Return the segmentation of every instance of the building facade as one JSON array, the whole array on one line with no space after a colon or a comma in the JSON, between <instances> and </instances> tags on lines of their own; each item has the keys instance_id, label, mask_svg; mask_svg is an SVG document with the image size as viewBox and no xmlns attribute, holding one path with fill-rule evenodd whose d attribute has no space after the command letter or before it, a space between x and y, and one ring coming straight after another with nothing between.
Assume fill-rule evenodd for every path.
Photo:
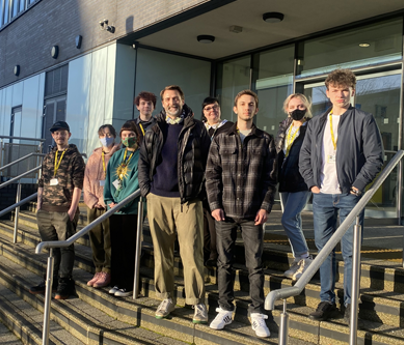
<instances>
[{"instance_id":1,"label":"building facade","mask_svg":"<svg viewBox=\"0 0 404 345\"><path fill-rule=\"evenodd\" d=\"M234 120L232 105L235 94L242 89L253 89L260 97L260 110L256 120L257 126L275 135L278 124L285 116L282 110L283 101L291 92L302 92L312 99L314 116L322 112L329 106L325 93L324 79L331 70L342 67L351 68L358 76L357 93L352 102L356 107L374 114L382 135L387 161L403 146L403 67L404 2L395 0L382 3L372 0L328 2L306 1L223 0L171 0L135 1L113 0L107 2L91 0L0 0L0 135L47 139L45 146L52 145L48 128L55 120L64 119L71 125L72 141L81 152L89 154L98 144L97 128L108 122L118 128L127 120L138 116L132 98L141 91L151 91L157 95L168 84L178 84L184 89L186 102L194 111L196 117L200 117L202 100L209 95L217 96L221 102L223 119ZM403 218L403 165L391 174L367 207L367 216L382 218ZM156 112L162 109L159 101Z\"/></svg>"}]
</instances>

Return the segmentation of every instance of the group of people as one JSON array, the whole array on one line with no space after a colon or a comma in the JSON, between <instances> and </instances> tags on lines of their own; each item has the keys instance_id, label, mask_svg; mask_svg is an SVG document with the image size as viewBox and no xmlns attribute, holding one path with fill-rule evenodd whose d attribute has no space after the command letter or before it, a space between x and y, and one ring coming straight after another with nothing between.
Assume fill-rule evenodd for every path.
<instances>
[{"instance_id":1,"label":"group of people","mask_svg":"<svg viewBox=\"0 0 404 345\"><path fill-rule=\"evenodd\" d=\"M313 200L314 230L316 246L320 251L337 227L337 215L342 222L359 200L363 191L381 169L383 162L382 140L373 116L351 106L351 99L355 94L356 77L350 70L336 70L329 74L325 82L332 107L323 114L312 118L310 101L302 94L291 94L284 102L285 120L281 122L276 138L256 127L253 120L259 109L258 95L248 89L236 94L233 109L238 121L232 122L221 119L220 106L217 98L207 97L202 104L203 122L195 119L193 111L186 105L183 91L176 85L167 86L160 93L163 109L157 117L152 116L157 101L154 93L142 92L134 100L140 116L123 124L119 134L120 144L115 143L116 131L111 125L100 126L98 133L101 144L89 158L86 167L76 146L67 143L71 135L68 124L58 120L50 130L56 145L44 160L38 191L38 227L43 241L68 239L75 231L78 218L78 204L82 188L90 222L100 216L138 189L147 200L147 211L154 252L154 275L156 296L162 300L155 314L156 318L166 318L175 309L176 301L174 282L174 243L177 238L183 266L186 303L194 307L193 323L208 323L208 315L205 303L204 265L217 265L219 300L216 316L209 326L214 329L222 329L233 321L234 310L235 250L237 230L241 229L249 278L251 302L248 309L253 329L258 337L270 337L270 332L265 321L268 317L264 310L263 227L271 211L278 181L283 214L282 224L288 236L295 259L285 276L297 281L312 261L302 229L301 213L312 194ZM86 284L95 288L113 286L109 293L119 297L131 295L133 289L137 208L138 200L134 200L92 230L90 236L96 275ZM316 320L327 320L335 309L335 285L336 265L335 254L331 253L320 269L321 285L321 301L317 309L310 317ZM55 250L55 280L56 299L64 299L74 292L73 270L74 245ZM350 313L353 225L342 239L342 252L345 263L344 282L346 317ZM32 294L45 291L45 283L31 288Z\"/></svg>"}]
</instances>

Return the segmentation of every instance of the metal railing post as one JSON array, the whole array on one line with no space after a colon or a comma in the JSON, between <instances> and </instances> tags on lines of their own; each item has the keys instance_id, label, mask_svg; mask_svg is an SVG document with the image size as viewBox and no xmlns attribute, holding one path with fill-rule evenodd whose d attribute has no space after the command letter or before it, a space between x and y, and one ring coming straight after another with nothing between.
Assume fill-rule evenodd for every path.
<instances>
[{"instance_id":1,"label":"metal railing post","mask_svg":"<svg viewBox=\"0 0 404 345\"><path fill-rule=\"evenodd\" d=\"M141 196L138 205L138 220L137 225L136 248L135 267L134 278L133 299L137 299L139 295L140 267L140 260L142 247L141 244L143 229L143 200Z\"/></svg>"},{"instance_id":2,"label":"metal railing post","mask_svg":"<svg viewBox=\"0 0 404 345\"><path fill-rule=\"evenodd\" d=\"M350 330L349 345L357 345L357 337L358 315L358 308L360 285L360 278L361 256L361 248L362 232L362 228L360 224L360 217L359 214L356 218L356 223L354 227L353 249L352 278L352 286L351 307Z\"/></svg>"},{"instance_id":3,"label":"metal railing post","mask_svg":"<svg viewBox=\"0 0 404 345\"><path fill-rule=\"evenodd\" d=\"M54 249L50 248L50 254L48 258L47 267L46 286L44 306L44 323L42 337L42 345L48 345L49 341L49 337L50 311L52 294L53 272L54 259L53 256L53 250Z\"/></svg>"},{"instance_id":4,"label":"metal railing post","mask_svg":"<svg viewBox=\"0 0 404 345\"><path fill-rule=\"evenodd\" d=\"M14 230L13 243L17 243L18 225L19 220L19 216L20 206L19 206L15 208L15 212L14 217L15 217L14 222ZM21 200L21 181L20 179L17 186L16 197L16 203L19 203Z\"/></svg>"},{"instance_id":5,"label":"metal railing post","mask_svg":"<svg viewBox=\"0 0 404 345\"><path fill-rule=\"evenodd\" d=\"M283 311L280 316L279 338L279 345L287 345L288 343L288 336L289 320L289 316L286 309L287 304L287 300L283 298Z\"/></svg>"},{"instance_id":6,"label":"metal railing post","mask_svg":"<svg viewBox=\"0 0 404 345\"><path fill-rule=\"evenodd\" d=\"M3 151L3 139L0 139L0 167L2 167Z\"/></svg>"}]
</instances>

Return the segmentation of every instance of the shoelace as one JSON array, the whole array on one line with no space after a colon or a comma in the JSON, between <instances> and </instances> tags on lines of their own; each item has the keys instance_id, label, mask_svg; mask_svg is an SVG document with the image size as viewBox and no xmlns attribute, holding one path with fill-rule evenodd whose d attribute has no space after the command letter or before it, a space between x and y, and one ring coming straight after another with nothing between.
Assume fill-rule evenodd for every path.
<instances>
[{"instance_id":1,"label":"shoelace","mask_svg":"<svg viewBox=\"0 0 404 345\"><path fill-rule=\"evenodd\" d=\"M259 314L259 315L253 317L253 322L255 327L260 326L266 326L265 319L268 319L268 315L263 314Z\"/></svg>"},{"instance_id":2,"label":"shoelace","mask_svg":"<svg viewBox=\"0 0 404 345\"><path fill-rule=\"evenodd\" d=\"M167 299L165 299L160 305L158 309L158 311L165 310L166 310L169 303L169 300Z\"/></svg>"}]
</instances>

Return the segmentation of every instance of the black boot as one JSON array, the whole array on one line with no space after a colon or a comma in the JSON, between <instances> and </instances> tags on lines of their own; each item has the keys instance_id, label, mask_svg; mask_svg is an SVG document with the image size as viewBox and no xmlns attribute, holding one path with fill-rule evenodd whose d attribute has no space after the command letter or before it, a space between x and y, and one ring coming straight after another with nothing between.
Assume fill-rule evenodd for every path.
<instances>
[{"instance_id":1,"label":"black boot","mask_svg":"<svg viewBox=\"0 0 404 345\"><path fill-rule=\"evenodd\" d=\"M75 283L73 279L71 278L60 278L56 294L55 299L67 299L72 295L76 295L75 287Z\"/></svg>"}]
</instances>

